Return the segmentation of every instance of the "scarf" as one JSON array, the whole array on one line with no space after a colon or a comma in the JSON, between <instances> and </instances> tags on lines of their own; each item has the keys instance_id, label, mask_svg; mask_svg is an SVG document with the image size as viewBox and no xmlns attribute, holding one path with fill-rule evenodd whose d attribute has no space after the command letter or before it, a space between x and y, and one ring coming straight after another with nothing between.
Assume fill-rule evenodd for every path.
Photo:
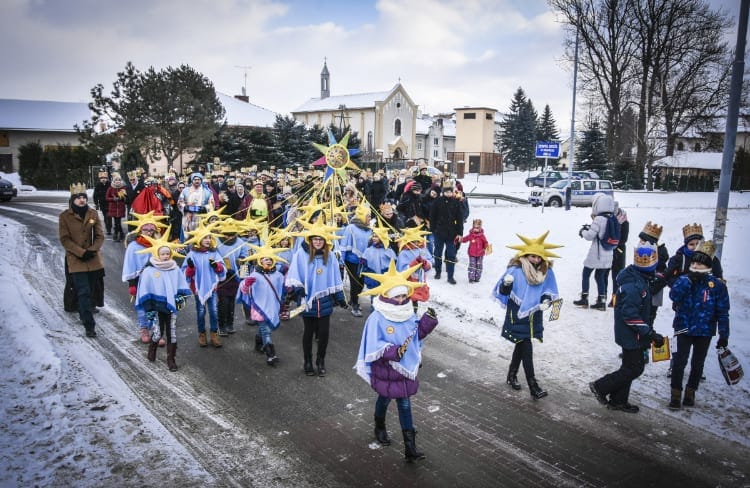
<instances>
[{"instance_id":1,"label":"scarf","mask_svg":"<svg viewBox=\"0 0 750 488\"><path fill-rule=\"evenodd\" d=\"M170 259L166 261L162 261L152 255L149 259L149 263L156 268L162 271L169 271L173 269L177 269L178 266L174 259Z\"/></svg>"},{"instance_id":2,"label":"scarf","mask_svg":"<svg viewBox=\"0 0 750 488\"><path fill-rule=\"evenodd\" d=\"M526 259L521 258L519 261L522 267L524 275L529 285L537 285L543 282L546 278L546 274L539 269L534 266L531 262Z\"/></svg>"}]
</instances>

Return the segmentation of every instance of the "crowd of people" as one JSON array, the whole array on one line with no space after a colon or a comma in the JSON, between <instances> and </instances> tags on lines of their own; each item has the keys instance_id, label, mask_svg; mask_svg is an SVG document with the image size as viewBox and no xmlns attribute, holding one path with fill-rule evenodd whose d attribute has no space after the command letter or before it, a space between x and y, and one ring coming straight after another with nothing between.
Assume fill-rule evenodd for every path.
<instances>
[{"instance_id":1,"label":"crowd of people","mask_svg":"<svg viewBox=\"0 0 750 488\"><path fill-rule=\"evenodd\" d=\"M423 338L437 326L436 312L430 307L419 317L419 306L429 301L428 275L455 285L455 266L460 245L467 244L469 284L481 281L484 257L493 251L478 218L465 233L470 211L459 182L446 175L432 179L423 168L410 175L405 169L389 175L382 171L348 175L341 172L274 170L207 174L198 169L179 179L174 173L159 178L136 172L127 173L127 182L118 174L101 173L92 198L98 211L89 207L85 185L71 185L70 208L60 215L60 240L66 251L66 292L70 290L78 311L87 337L96 337L95 310L103 304L101 247L106 238L125 244L122 278L134 302L134 324L138 339L148 345L147 360L154 362L160 346L166 346L168 370L176 371L178 312L194 297L198 346L218 348L235 332L235 311L239 307L245 323L256 328L255 346L270 367L278 363L279 354L271 336L282 322L300 314L302 320L302 373L325 378L331 316L336 308L348 309L355 318L363 317L362 296L370 299L355 370L375 391L374 436L383 445L391 444L384 422L390 399L396 400L408 461L425 457L417 448L409 398L417 392ZM633 265L625 266L628 216L608 195L597 195L592 208L592 222L581 229L581 237L593 242L583 265L581 296L576 306L606 311L608 276L611 270L613 287L609 305L614 308L615 341L622 347L622 367L588 385L597 400L614 410L637 413L638 407L629 403L630 384L642 373L650 343L661 345L663 338L652 326L666 286L675 312L675 353L672 367L670 408L693 406L710 340L719 331L718 347L727 347L729 299L718 260L698 223L684 226L685 243L671 258L660 240L661 226L647 222L634 249ZM520 236L523 244L507 246L517 251L493 288L493 295L506 311L501 335L515 345L505 382L514 390L522 390L517 375L522 366L532 399L538 400L549 394L539 385L533 362L532 339L542 340L544 312L560 299L553 267L554 254L546 233L536 238ZM619 243L603 245L609 216L617 217ZM588 282L593 272L597 288L597 302L589 308ZM692 351L691 371L684 386L684 371Z\"/></svg>"}]
</instances>

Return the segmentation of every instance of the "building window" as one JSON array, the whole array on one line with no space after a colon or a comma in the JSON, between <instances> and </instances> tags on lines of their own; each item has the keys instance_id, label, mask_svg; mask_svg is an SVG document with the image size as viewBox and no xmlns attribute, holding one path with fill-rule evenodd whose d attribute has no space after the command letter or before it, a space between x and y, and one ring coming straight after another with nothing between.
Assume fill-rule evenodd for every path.
<instances>
[{"instance_id":1,"label":"building window","mask_svg":"<svg viewBox=\"0 0 750 488\"><path fill-rule=\"evenodd\" d=\"M684 151L684 143L680 141L680 142L677 143L677 150L680 151Z\"/></svg>"},{"instance_id":2,"label":"building window","mask_svg":"<svg viewBox=\"0 0 750 488\"><path fill-rule=\"evenodd\" d=\"M368 131L367 138L367 151L371 153L373 148L373 135L372 131Z\"/></svg>"},{"instance_id":3,"label":"building window","mask_svg":"<svg viewBox=\"0 0 750 488\"><path fill-rule=\"evenodd\" d=\"M695 143L694 148L694 152L701 152L701 147L700 143Z\"/></svg>"},{"instance_id":4,"label":"building window","mask_svg":"<svg viewBox=\"0 0 750 488\"><path fill-rule=\"evenodd\" d=\"M486 120L493 120L493 115L490 113L486 113L485 116Z\"/></svg>"},{"instance_id":5,"label":"building window","mask_svg":"<svg viewBox=\"0 0 750 488\"><path fill-rule=\"evenodd\" d=\"M396 136L400 136L401 134L401 123L400 119L396 119L394 123L394 135Z\"/></svg>"},{"instance_id":6,"label":"building window","mask_svg":"<svg viewBox=\"0 0 750 488\"><path fill-rule=\"evenodd\" d=\"M476 113L464 113L463 116L464 119L476 119Z\"/></svg>"},{"instance_id":7,"label":"building window","mask_svg":"<svg viewBox=\"0 0 750 488\"><path fill-rule=\"evenodd\" d=\"M439 144L439 140L436 136L433 140L433 145L438 146Z\"/></svg>"},{"instance_id":8,"label":"building window","mask_svg":"<svg viewBox=\"0 0 750 488\"><path fill-rule=\"evenodd\" d=\"M438 149L434 149L433 153L433 157L436 158L438 157Z\"/></svg>"},{"instance_id":9,"label":"building window","mask_svg":"<svg viewBox=\"0 0 750 488\"><path fill-rule=\"evenodd\" d=\"M422 150L422 143L420 140L417 144L417 148L418 150Z\"/></svg>"}]
</instances>

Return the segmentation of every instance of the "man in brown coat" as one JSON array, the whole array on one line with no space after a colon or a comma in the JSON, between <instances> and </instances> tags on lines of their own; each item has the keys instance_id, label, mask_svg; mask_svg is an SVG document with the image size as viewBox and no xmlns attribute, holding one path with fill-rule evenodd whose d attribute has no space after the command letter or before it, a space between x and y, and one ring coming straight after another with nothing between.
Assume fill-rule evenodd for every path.
<instances>
[{"instance_id":1,"label":"man in brown coat","mask_svg":"<svg viewBox=\"0 0 750 488\"><path fill-rule=\"evenodd\" d=\"M71 186L71 196L68 209L61 213L59 217L59 239L66 252L66 265L76 291L79 316L84 325L87 337L96 337L95 324L93 313L92 289L96 286L96 281L102 277L104 268L99 251L104 241L102 224L97 211L89 207L85 185L79 183Z\"/></svg>"}]
</instances>

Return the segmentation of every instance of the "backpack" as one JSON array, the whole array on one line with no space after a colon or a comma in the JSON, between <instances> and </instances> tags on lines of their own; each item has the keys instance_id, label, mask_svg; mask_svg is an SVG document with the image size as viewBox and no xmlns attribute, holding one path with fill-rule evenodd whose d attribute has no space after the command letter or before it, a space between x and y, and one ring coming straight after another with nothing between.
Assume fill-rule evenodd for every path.
<instances>
[{"instance_id":1,"label":"backpack","mask_svg":"<svg viewBox=\"0 0 750 488\"><path fill-rule=\"evenodd\" d=\"M614 214L609 212L601 215L606 218L606 223L604 236L599 239L599 242L603 249L608 250L612 250L617 247L620 241L621 233L621 225Z\"/></svg>"}]
</instances>

